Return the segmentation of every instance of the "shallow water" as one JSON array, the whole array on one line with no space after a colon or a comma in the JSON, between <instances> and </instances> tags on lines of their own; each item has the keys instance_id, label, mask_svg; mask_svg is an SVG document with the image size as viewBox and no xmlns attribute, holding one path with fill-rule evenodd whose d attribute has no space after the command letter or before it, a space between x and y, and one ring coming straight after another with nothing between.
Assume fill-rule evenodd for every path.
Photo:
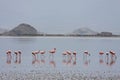
<instances>
[{"instance_id":1,"label":"shallow water","mask_svg":"<svg viewBox=\"0 0 120 80\"><path fill-rule=\"evenodd\" d=\"M120 70L120 55L119 53L120 49L119 44L120 46L120 38L93 38L85 37L87 38L81 37L82 38L74 37L65 37L67 38L61 37L1 37L0 40L0 72L12 71L16 71L25 72L37 70L38 71L53 72L57 71L64 72L70 71L89 72L97 72L95 71L104 72L112 72L116 73L117 71L119 74ZM78 52L77 53L76 60L74 56L72 56L72 59L68 59L68 57L63 56L62 53L67 50L74 51ZM109 56L107 58L106 54L105 54L101 56L99 54L100 51L108 52L111 50L112 50L116 52L116 54L117 58ZM32 51L36 51L37 50L45 50L46 52L43 56L39 54L36 59L32 56ZM17 61L14 52L14 51L19 50L21 50L22 51L21 60L17 59ZM11 58L8 62L7 60L8 58L6 55L6 51L8 50L12 50L12 60ZM52 56L50 56L49 50L54 49L52 48L56 48L57 49L56 53ZM84 51L87 50L90 54L90 56L88 56L84 55Z\"/></svg>"}]
</instances>

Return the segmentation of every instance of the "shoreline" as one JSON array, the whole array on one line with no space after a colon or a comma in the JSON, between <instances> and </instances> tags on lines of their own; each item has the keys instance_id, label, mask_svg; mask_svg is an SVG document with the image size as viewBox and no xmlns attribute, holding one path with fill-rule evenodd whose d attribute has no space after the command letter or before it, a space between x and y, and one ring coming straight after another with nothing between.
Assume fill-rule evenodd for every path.
<instances>
[{"instance_id":1,"label":"shoreline","mask_svg":"<svg viewBox=\"0 0 120 80\"><path fill-rule=\"evenodd\" d=\"M116 74L117 73L107 72L94 72L90 73L84 72L86 73L82 72L70 72L72 71L66 72L56 72L58 71L54 72L50 72L36 71L32 71L24 73L15 71L11 71L9 72L0 72L0 80L14 80L12 79L17 80L120 80L120 73Z\"/></svg>"},{"instance_id":2,"label":"shoreline","mask_svg":"<svg viewBox=\"0 0 120 80\"><path fill-rule=\"evenodd\" d=\"M98 38L102 39L100 38L107 39L118 39L116 38L120 39L120 37L110 36L112 37L99 36L0 36L0 38L88 38L93 39Z\"/></svg>"}]
</instances>

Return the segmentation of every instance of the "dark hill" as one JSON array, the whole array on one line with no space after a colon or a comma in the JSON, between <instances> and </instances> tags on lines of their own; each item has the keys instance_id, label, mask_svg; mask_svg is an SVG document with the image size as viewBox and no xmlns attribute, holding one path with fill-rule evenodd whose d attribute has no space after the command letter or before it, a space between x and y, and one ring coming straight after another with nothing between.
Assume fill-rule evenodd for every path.
<instances>
[{"instance_id":1,"label":"dark hill","mask_svg":"<svg viewBox=\"0 0 120 80\"><path fill-rule=\"evenodd\" d=\"M38 33L36 29L32 26L28 24L23 23L19 25L13 29L3 34L3 35L14 36L18 36L31 35L36 35Z\"/></svg>"}]
</instances>

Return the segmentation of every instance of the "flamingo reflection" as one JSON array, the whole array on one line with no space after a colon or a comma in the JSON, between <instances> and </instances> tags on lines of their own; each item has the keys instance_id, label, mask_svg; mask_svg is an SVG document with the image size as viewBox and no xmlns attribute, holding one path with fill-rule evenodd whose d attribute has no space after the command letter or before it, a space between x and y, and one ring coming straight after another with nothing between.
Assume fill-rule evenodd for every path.
<instances>
[{"instance_id":1,"label":"flamingo reflection","mask_svg":"<svg viewBox=\"0 0 120 80\"><path fill-rule=\"evenodd\" d=\"M6 62L7 64L11 64L11 60L12 58L11 54L11 50L7 50L9 51L6 51L7 57L7 61Z\"/></svg>"},{"instance_id":2,"label":"flamingo reflection","mask_svg":"<svg viewBox=\"0 0 120 80\"><path fill-rule=\"evenodd\" d=\"M49 58L49 63L51 67L55 68L56 67L56 63L54 59L55 58Z\"/></svg>"},{"instance_id":3,"label":"flamingo reflection","mask_svg":"<svg viewBox=\"0 0 120 80\"><path fill-rule=\"evenodd\" d=\"M32 64L39 64L40 63L39 58L38 60L35 56L32 61Z\"/></svg>"}]
</instances>

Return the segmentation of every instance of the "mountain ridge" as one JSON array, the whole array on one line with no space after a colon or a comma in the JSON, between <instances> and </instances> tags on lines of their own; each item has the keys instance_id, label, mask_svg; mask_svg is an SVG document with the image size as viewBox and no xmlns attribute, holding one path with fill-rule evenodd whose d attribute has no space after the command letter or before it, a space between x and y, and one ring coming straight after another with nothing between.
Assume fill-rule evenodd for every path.
<instances>
[{"instance_id":1,"label":"mountain ridge","mask_svg":"<svg viewBox=\"0 0 120 80\"><path fill-rule=\"evenodd\" d=\"M83 27L79 28L75 30L72 32L73 34L86 35L97 35L99 33L97 32L92 30L92 29L86 27Z\"/></svg>"},{"instance_id":2,"label":"mountain ridge","mask_svg":"<svg viewBox=\"0 0 120 80\"><path fill-rule=\"evenodd\" d=\"M29 35L33 35L38 34L38 32L34 27L30 25L25 23L22 23L20 24L11 30L7 32L3 33L3 35L12 36L18 36Z\"/></svg>"}]
</instances>

